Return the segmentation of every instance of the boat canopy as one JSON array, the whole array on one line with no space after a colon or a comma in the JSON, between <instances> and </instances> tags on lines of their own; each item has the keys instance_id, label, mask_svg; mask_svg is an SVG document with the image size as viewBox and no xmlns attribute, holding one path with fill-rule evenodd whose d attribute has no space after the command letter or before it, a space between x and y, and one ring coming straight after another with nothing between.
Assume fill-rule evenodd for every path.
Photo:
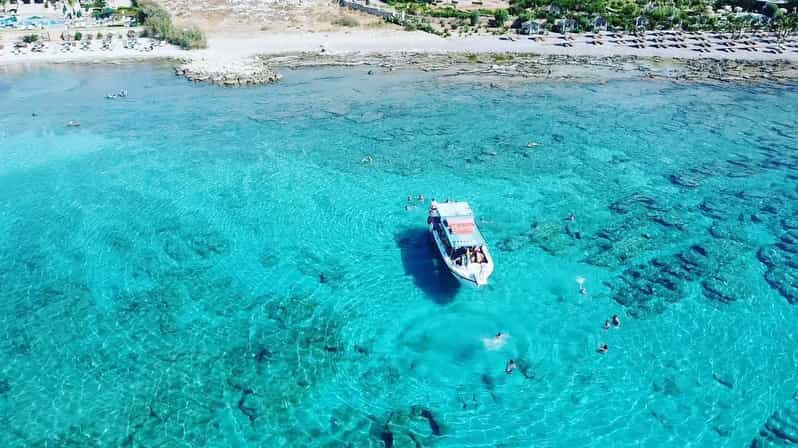
<instances>
[{"instance_id":1,"label":"boat canopy","mask_svg":"<svg viewBox=\"0 0 798 448\"><path fill-rule=\"evenodd\" d=\"M451 202L447 203L438 203L437 208L443 227L445 233L453 249L485 245L486 243L475 223L472 210L467 202Z\"/></svg>"}]
</instances>

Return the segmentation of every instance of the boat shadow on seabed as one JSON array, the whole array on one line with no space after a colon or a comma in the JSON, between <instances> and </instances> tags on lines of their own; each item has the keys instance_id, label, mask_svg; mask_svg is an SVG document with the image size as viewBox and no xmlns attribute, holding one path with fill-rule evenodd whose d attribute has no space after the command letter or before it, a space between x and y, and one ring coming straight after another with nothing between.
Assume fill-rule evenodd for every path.
<instances>
[{"instance_id":1,"label":"boat shadow on seabed","mask_svg":"<svg viewBox=\"0 0 798 448\"><path fill-rule=\"evenodd\" d=\"M397 233L395 239L401 252L402 263L406 273L411 276L418 287L437 304L443 305L451 302L461 286L445 266L435 250L428 230L423 228L407 229Z\"/></svg>"}]
</instances>

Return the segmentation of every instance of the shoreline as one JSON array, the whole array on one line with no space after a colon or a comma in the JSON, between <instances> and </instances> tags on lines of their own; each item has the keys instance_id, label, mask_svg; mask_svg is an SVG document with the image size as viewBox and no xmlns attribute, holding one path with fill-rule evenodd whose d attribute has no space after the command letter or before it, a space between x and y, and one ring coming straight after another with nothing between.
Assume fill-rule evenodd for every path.
<instances>
[{"instance_id":1,"label":"shoreline","mask_svg":"<svg viewBox=\"0 0 798 448\"><path fill-rule=\"evenodd\" d=\"M369 67L369 75L404 70L416 70L436 73L442 78L457 78L498 87L520 81L548 81L599 82L623 79L643 79L711 83L759 83L790 84L798 81L798 65L784 60L756 61L694 59L624 56L588 56L485 53L475 58L473 54L461 53L436 54L422 53L407 53L403 54L337 55L300 54L277 56L261 56L262 63L278 70L288 71L306 68L331 67Z\"/></svg>"},{"instance_id":2,"label":"shoreline","mask_svg":"<svg viewBox=\"0 0 798 448\"><path fill-rule=\"evenodd\" d=\"M580 80L595 81L628 77L713 82L767 82L786 83L798 80L798 41L792 40L784 53L708 51L699 52L684 48L633 48L618 44L591 45L588 34L575 36L568 46L561 46L562 36L548 36L546 40L504 40L495 36L455 37L445 38L418 32L390 32L378 34L364 31L335 33L297 33L265 34L254 37L210 37L208 49L187 51L168 45L160 45L148 52L119 48L104 52L34 53L15 55L7 48L0 52L0 72L40 65L59 64L118 64L144 62L166 62L175 65L177 74L192 80L228 86L268 84L281 78L278 70L317 66L367 66L389 70L414 68L425 71L441 71L448 75L555 80Z\"/></svg>"}]
</instances>

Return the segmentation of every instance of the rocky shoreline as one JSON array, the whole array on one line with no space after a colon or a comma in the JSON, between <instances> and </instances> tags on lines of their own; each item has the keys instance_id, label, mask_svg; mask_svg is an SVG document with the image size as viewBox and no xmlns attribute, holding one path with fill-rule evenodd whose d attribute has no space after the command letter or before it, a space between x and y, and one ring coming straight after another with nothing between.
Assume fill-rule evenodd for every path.
<instances>
[{"instance_id":1,"label":"rocky shoreline","mask_svg":"<svg viewBox=\"0 0 798 448\"><path fill-rule=\"evenodd\" d=\"M205 60L196 60L182 63L175 68L176 75L184 77L190 81L214 84L225 87L238 87L270 84L278 81L282 76L270 68L266 62L256 59L241 60L220 65L209 63Z\"/></svg>"},{"instance_id":2,"label":"rocky shoreline","mask_svg":"<svg viewBox=\"0 0 798 448\"><path fill-rule=\"evenodd\" d=\"M313 53L276 56L263 56L259 59L266 65L282 70L289 70L317 67L369 67L369 75L397 70L411 69L437 73L446 78L458 78L500 86L508 81L528 80L598 82L616 79L662 79L691 82L740 83L769 83L786 84L798 81L798 64L785 60L762 61L758 60L686 59L668 59L653 57L619 56L601 57L554 55L509 54L461 54L399 53L379 55L321 55Z\"/></svg>"}]
</instances>

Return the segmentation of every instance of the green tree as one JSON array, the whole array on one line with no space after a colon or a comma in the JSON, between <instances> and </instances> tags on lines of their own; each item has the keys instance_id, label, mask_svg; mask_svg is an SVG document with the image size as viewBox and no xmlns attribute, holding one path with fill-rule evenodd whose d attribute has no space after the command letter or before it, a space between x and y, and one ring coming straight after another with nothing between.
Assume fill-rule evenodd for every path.
<instances>
[{"instance_id":1,"label":"green tree","mask_svg":"<svg viewBox=\"0 0 798 448\"><path fill-rule=\"evenodd\" d=\"M480 18L480 12L475 10L470 13L469 17L470 25L475 27L478 23ZM5 0L0 0L0 1L4 1Z\"/></svg>"},{"instance_id":2,"label":"green tree","mask_svg":"<svg viewBox=\"0 0 798 448\"><path fill-rule=\"evenodd\" d=\"M504 25L504 24L507 20L509 16L508 11L504 9L500 9L495 11L494 15L494 19L497 27L500 27Z\"/></svg>"},{"instance_id":3,"label":"green tree","mask_svg":"<svg viewBox=\"0 0 798 448\"><path fill-rule=\"evenodd\" d=\"M780 16L778 21L776 25L777 27L777 35L780 41L782 41L788 37L792 33L796 32L798 29L798 14L793 13L793 14L784 15Z\"/></svg>"},{"instance_id":4,"label":"green tree","mask_svg":"<svg viewBox=\"0 0 798 448\"><path fill-rule=\"evenodd\" d=\"M73 12L76 10L76 5L78 5L78 0L66 0L66 4L68 4L70 8L70 11Z\"/></svg>"}]
</instances>

